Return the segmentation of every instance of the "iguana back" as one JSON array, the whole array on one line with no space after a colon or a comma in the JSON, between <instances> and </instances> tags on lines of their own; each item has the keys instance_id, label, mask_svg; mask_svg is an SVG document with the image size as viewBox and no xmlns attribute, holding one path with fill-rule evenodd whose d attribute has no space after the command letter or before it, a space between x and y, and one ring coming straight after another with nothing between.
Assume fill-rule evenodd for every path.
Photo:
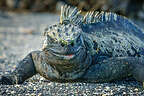
<instances>
[{"instance_id":1,"label":"iguana back","mask_svg":"<svg viewBox=\"0 0 144 96\"><path fill-rule=\"evenodd\" d=\"M126 56L139 56L142 54L144 54L143 47L144 49L144 32L136 25L126 18L121 16L117 15L114 13L100 12L102 13L94 12L93 13L89 13L84 17L85 19L85 21L82 28L83 28L83 30L92 40L94 44L94 48L98 53L99 55L101 54L112 57L113 56L121 57ZM98 52L99 50L101 52Z\"/></svg>"}]
</instances>

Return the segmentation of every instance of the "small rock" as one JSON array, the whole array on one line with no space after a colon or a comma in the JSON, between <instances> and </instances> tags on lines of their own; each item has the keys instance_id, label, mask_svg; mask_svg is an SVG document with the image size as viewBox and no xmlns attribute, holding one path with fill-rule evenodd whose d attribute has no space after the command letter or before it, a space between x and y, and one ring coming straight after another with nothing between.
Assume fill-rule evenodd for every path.
<instances>
[{"instance_id":1,"label":"small rock","mask_svg":"<svg viewBox=\"0 0 144 96\"><path fill-rule=\"evenodd\" d=\"M34 86L33 89L34 90L38 89Z\"/></svg>"},{"instance_id":2,"label":"small rock","mask_svg":"<svg viewBox=\"0 0 144 96\"><path fill-rule=\"evenodd\" d=\"M127 92L123 92L124 96L126 93Z\"/></svg>"},{"instance_id":3,"label":"small rock","mask_svg":"<svg viewBox=\"0 0 144 96\"><path fill-rule=\"evenodd\" d=\"M30 96L36 96L36 94L35 93L31 93Z\"/></svg>"},{"instance_id":4,"label":"small rock","mask_svg":"<svg viewBox=\"0 0 144 96\"><path fill-rule=\"evenodd\" d=\"M39 93L38 96L42 96L42 93Z\"/></svg>"},{"instance_id":5,"label":"small rock","mask_svg":"<svg viewBox=\"0 0 144 96\"><path fill-rule=\"evenodd\" d=\"M14 94L15 92L16 91L11 91L11 94Z\"/></svg>"},{"instance_id":6,"label":"small rock","mask_svg":"<svg viewBox=\"0 0 144 96\"><path fill-rule=\"evenodd\" d=\"M15 87L20 87L20 85L16 84Z\"/></svg>"},{"instance_id":7,"label":"small rock","mask_svg":"<svg viewBox=\"0 0 144 96\"><path fill-rule=\"evenodd\" d=\"M109 90L111 88L107 86L106 88L105 86L106 90Z\"/></svg>"},{"instance_id":8,"label":"small rock","mask_svg":"<svg viewBox=\"0 0 144 96\"><path fill-rule=\"evenodd\" d=\"M138 88L135 88L134 91L138 91Z\"/></svg>"}]
</instances>

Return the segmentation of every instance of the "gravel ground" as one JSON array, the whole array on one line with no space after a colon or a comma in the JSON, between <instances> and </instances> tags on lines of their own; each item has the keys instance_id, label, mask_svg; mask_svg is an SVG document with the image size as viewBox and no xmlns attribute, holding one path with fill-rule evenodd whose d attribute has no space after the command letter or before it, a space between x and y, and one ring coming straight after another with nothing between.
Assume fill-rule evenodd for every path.
<instances>
[{"instance_id":1,"label":"gravel ground","mask_svg":"<svg viewBox=\"0 0 144 96\"><path fill-rule=\"evenodd\" d=\"M38 50L42 45L42 37L40 29L43 29L43 26L46 26L50 24L53 24L58 21L59 17L57 15L45 13L40 14L36 13L15 14L11 13L3 14L0 13L0 75L5 74L11 71L15 68L17 63L26 55L33 50ZM127 80L118 81L110 83L95 83L97 84L91 83L59 83L51 82L45 79L39 75L36 75L31 78L20 85L0 85L0 95L4 96L11 95L9 96L24 95L41 96L50 95L54 96L59 95L57 96L66 95L70 96L72 95L81 96L98 95L104 96L109 95L133 95L135 96L144 95L144 91L140 83L131 78L125 79ZM137 22L137 24L140 24L144 29L144 27L142 22Z\"/></svg>"}]
</instances>

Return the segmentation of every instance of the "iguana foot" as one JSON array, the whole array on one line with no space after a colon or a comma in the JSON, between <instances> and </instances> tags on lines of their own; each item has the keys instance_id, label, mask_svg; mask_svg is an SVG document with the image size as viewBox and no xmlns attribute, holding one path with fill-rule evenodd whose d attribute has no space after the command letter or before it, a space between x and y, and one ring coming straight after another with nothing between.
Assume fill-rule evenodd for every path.
<instances>
[{"instance_id":1,"label":"iguana foot","mask_svg":"<svg viewBox=\"0 0 144 96\"><path fill-rule=\"evenodd\" d=\"M32 57L32 53L35 53L33 52L29 53L23 60L21 60L16 68L13 72L6 74L2 76L1 76L0 80L0 84L6 85L21 84L27 79L31 77L37 73L35 69L35 68Z\"/></svg>"}]
</instances>

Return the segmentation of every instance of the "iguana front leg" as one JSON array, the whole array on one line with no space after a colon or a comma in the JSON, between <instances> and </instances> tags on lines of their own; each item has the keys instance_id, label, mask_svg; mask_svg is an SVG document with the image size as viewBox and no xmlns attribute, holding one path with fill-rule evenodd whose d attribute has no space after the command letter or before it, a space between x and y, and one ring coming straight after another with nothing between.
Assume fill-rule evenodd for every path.
<instances>
[{"instance_id":1,"label":"iguana front leg","mask_svg":"<svg viewBox=\"0 0 144 96\"><path fill-rule=\"evenodd\" d=\"M18 65L14 71L8 74L4 75L0 78L0 84L12 85L13 84L21 84L22 83L27 79L31 77L37 73L35 67L32 57L32 54L36 52L32 52L30 53L21 61L20 61Z\"/></svg>"},{"instance_id":2,"label":"iguana front leg","mask_svg":"<svg viewBox=\"0 0 144 96\"><path fill-rule=\"evenodd\" d=\"M135 78L139 81L144 82L144 58L140 57L117 57L113 58L110 58L98 63L99 64L93 64L87 69L85 73L81 78L83 80L85 80L91 82L108 82L116 80L119 80L125 78L129 76L133 76Z\"/></svg>"}]
</instances>

